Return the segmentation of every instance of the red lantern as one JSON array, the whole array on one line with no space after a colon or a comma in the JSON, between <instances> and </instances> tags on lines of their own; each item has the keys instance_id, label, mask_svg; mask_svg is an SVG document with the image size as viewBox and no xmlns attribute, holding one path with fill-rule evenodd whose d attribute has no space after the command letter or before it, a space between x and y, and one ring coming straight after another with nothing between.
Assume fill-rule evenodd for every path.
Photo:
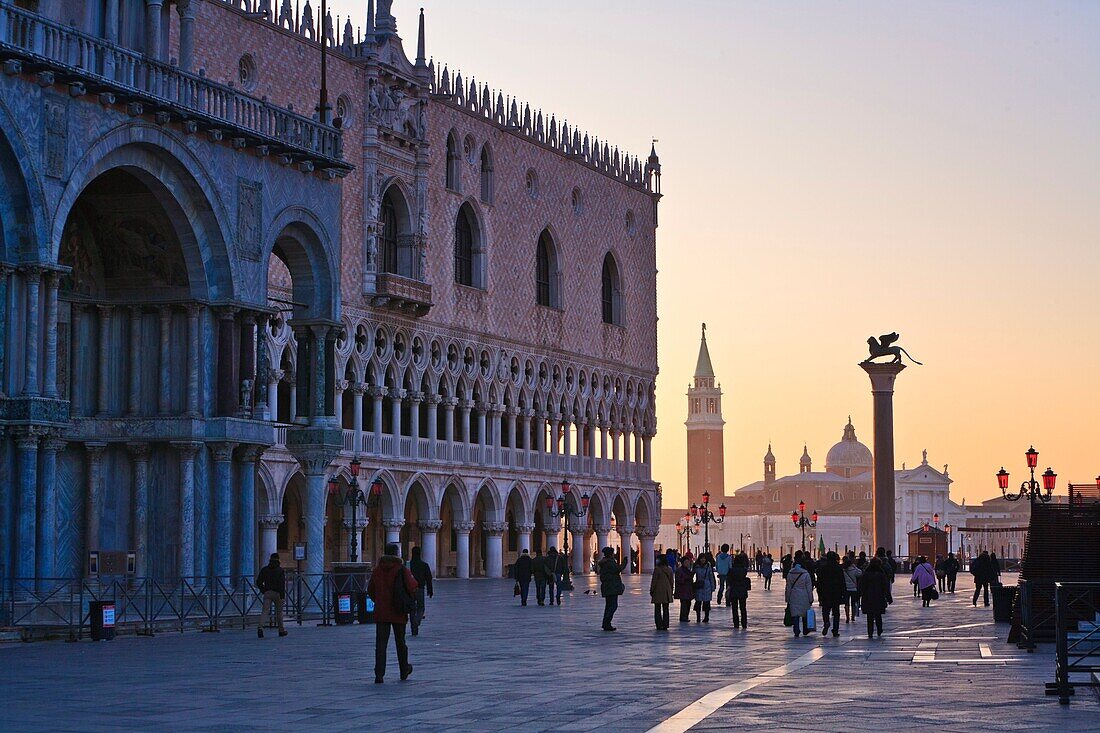
<instances>
[{"instance_id":1,"label":"red lantern","mask_svg":"<svg viewBox=\"0 0 1100 733\"><path fill-rule=\"evenodd\" d=\"M371 491L372 495L376 497L380 497L383 493L384 485L380 478L376 478L371 485Z\"/></svg>"},{"instance_id":2,"label":"red lantern","mask_svg":"<svg viewBox=\"0 0 1100 733\"><path fill-rule=\"evenodd\" d=\"M799 514L796 512L792 511L791 518L793 523L797 525L799 521Z\"/></svg>"},{"instance_id":3,"label":"red lantern","mask_svg":"<svg viewBox=\"0 0 1100 733\"><path fill-rule=\"evenodd\" d=\"M1009 484L1009 478L1010 474L1002 466L996 475L999 487L1002 492L1007 491Z\"/></svg>"},{"instance_id":4,"label":"red lantern","mask_svg":"<svg viewBox=\"0 0 1100 733\"><path fill-rule=\"evenodd\" d=\"M675 526L677 532L681 532L682 530L682 526L681 522L677 522Z\"/></svg>"},{"instance_id":5,"label":"red lantern","mask_svg":"<svg viewBox=\"0 0 1100 733\"><path fill-rule=\"evenodd\" d=\"M567 479L563 479L561 486L562 491L564 495L568 495L570 493L571 487Z\"/></svg>"},{"instance_id":6,"label":"red lantern","mask_svg":"<svg viewBox=\"0 0 1100 733\"><path fill-rule=\"evenodd\" d=\"M353 478L357 478L360 473L361 462L356 458L350 462L350 468L351 474Z\"/></svg>"},{"instance_id":7,"label":"red lantern","mask_svg":"<svg viewBox=\"0 0 1100 733\"><path fill-rule=\"evenodd\" d=\"M587 509L589 505L590 499L589 495L586 493L581 496L581 505L582 509L588 510Z\"/></svg>"},{"instance_id":8,"label":"red lantern","mask_svg":"<svg viewBox=\"0 0 1100 733\"><path fill-rule=\"evenodd\" d=\"M695 504L693 503L690 507L690 512L692 517L694 517L698 516L699 507Z\"/></svg>"},{"instance_id":9,"label":"red lantern","mask_svg":"<svg viewBox=\"0 0 1100 733\"><path fill-rule=\"evenodd\" d=\"M566 501L564 497L559 496L557 500L558 512L562 512L564 509Z\"/></svg>"},{"instance_id":10,"label":"red lantern","mask_svg":"<svg viewBox=\"0 0 1100 733\"><path fill-rule=\"evenodd\" d=\"M703 502L703 504L709 504L710 496L709 491L704 491L702 496Z\"/></svg>"},{"instance_id":11,"label":"red lantern","mask_svg":"<svg viewBox=\"0 0 1100 733\"><path fill-rule=\"evenodd\" d=\"M811 516L812 521L815 523L818 521L818 514L815 509Z\"/></svg>"},{"instance_id":12,"label":"red lantern","mask_svg":"<svg viewBox=\"0 0 1100 733\"><path fill-rule=\"evenodd\" d=\"M1038 450L1037 452L1032 445L1025 454L1027 459L1027 464L1030 469L1033 469L1037 467Z\"/></svg>"},{"instance_id":13,"label":"red lantern","mask_svg":"<svg viewBox=\"0 0 1100 733\"><path fill-rule=\"evenodd\" d=\"M1043 489L1049 494L1055 489L1057 474L1049 467L1042 475L1043 483Z\"/></svg>"},{"instance_id":14,"label":"red lantern","mask_svg":"<svg viewBox=\"0 0 1100 733\"><path fill-rule=\"evenodd\" d=\"M545 502L547 510L552 510L554 505L554 498L550 496L547 496Z\"/></svg>"},{"instance_id":15,"label":"red lantern","mask_svg":"<svg viewBox=\"0 0 1100 733\"><path fill-rule=\"evenodd\" d=\"M800 501L798 507L799 505L799 511L800 513L804 513L805 507L806 505L804 501Z\"/></svg>"},{"instance_id":16,"label":"red lantern","mask_svg":"<svg viewBox=\"0 0 1100 733\"><path fill-rule=\"evenodd\" d=\"M719 516L724 518L726 516L727 508L725 504L724 503L719 506Z\"/></svg>"}]
</instances>

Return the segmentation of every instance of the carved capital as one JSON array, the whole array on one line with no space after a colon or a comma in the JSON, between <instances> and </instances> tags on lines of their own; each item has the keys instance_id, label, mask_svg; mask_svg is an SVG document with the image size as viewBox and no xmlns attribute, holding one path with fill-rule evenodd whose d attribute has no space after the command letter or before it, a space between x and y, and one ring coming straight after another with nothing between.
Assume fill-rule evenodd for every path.
<instances>
[{"instance_id":1,"label":"carved capital","mask_svg":"<svg viewBox=\"0 0 1100 733\"><path fill-rule=\"evenodd\" d=\"M28 284L37 284L41 283L43 272L43 268L36 266L28 266L23 269L23 274Z\"/></svg>"},{"instance_id":2,"label":"carved capital","mask_svg":"<svg viewBox=\"0 0 1100 733\"><path fill-rule=\"evenodd\" d=\"M622 537L627 538L635 532L635 526L621 526L617 528L617 531Z\"/></svg>"},{"instance_id":3,"label":"carved capital","mask_svg":"<svg viewBox=\"0 0 1100 733\"><path fill-rule=\"evenodd\" d=\"M84 445L90 463L94 465L100 462L107 447L107 442L86 442Z\"/></svg>"},{"instance_id":4,"label":"carved capital","mask_svg":"<svg viewBox=\"0 0 1100 733\"><path fill-rule=\"evenodd\" d=\"M389 396L391 400L395 403L402 401L406 393L405 389L399 388L395 388L389 391Z\"/></svg>"},{"instance_id":5,"label":"carved capital","mask_svg":"<svg viewBox=\"0 0 1100 733\"><path fill-rule=\"evenodd\" d=\"M387 396L388 392L387 388L383 386L372 386L369 391L371 397L377 399L381 399Z\"/></svg>"},{"instance_id":6,"label":"carved capital","mask_svg":"<svg viewBox=\"0 0 1100 733\"><path fill-rule=\"evenodd\" d=\"M231 442L217 442L209 444L210 449L214 462L226 462L231 461L233 452L238 444Z\"/></svg>"},{"instance_id":7,"label":"carved capital","mask_svg":"<svg viewBox=\"0 0 1100 733\"><path fill-rule=\"evenodd\" d=\"M440 401L446 411L453 411L458 404L458 400L455 398L445 398Z\"/></svg>"},{"instance_id":8,"label":"carved capital","mask_svg":"<svg viewBox=\"0 0 1100 733\"><path fill-rule=\"evenodd\" d=\"M368 384L360 382L356 382L351 385L351 390L354 395L359 396L364 394L368 389Z\"/></svg>"},{"instance_id":9,"label":"carved capital","mask_svg":"<svg viewBox=\"0 0 1100 733\"><path fill-rule=\"evenodd\" d=\"M126 445L127 450L135 462L147 461L151 453L151 447L149 443L141 442L128 442Z\"/></svg>"},{"instance_id":10,"label":"carved capital","mask_svg":"<svg viewBox=\"0 0 1100 733\"><path fill-rule=\"evenodd\" d=\"M336 393L343 393L348 389L350 382L347 380L340 379L342 380L336 380L334 384L334 388Z\"/></svg>"},{"instance_id":11,"label":"carved capital","mask_svg":"<svg viewBox=\"0 0 1100 733\"><path fill-rule=\"evenodd\" d=\"M455 522L454 527L455 531L459 533L467 533L467 534L473 530L475 525L473 521L464 521L460 522Z\"/></svg>"},{"instance_id":12,"label":"carved capital","mask_svg":"<svg viewBox=\"0 0 1100 733\"><path fill-rule=\"evenodd\" d=\"M483 528L490 536L499 536L508 530L508 524L505 522L491 522L487 521L483 523Z\"/></svg>"},{"instance_id":13,"label":"carved capital","mask_svg":"<svg viewBox=\"0 0 1100 733\"><path fill-rule=\"evenodd\" d=\"M215 314L220 321L233 320L241 309L231 306L222 306L215 308Z\"/></svg>"},{"instance_id":14,"label":"carved capital","mask_svg":"<svg viewBox=\"0 0 1100 733\"><path fill-rule=\"evenodd\" d=\"M110 317L114 309L114 306L105 304L100 304L96 306L98 311L101 318L106 319Z\"/></svg>"},{"instance_id":15,"label":"carved capital","mask_svg":"<svg viewBox=\"0 0 1100 733\"><path fill-rule=\"evenodd\" d=\"M414 405L418 404L423 401L425 396L423 392L415 391L411 391L407 393L406 398L408 401Z\"/></svg>"},{"instance_id":16,"label":"carved capital","mask_svg":"<svg viewBox=\"0 0 1100 733\"><path fill-rule=\"evenodd\" d=\"M656 538L659 533L659 528L653 527L640 527L635 529L635 533L641 538Z\"/></svg>"},{"instance_id":17,"label":"carved capital","mask_svg":"<svg viewBox=\"0 0 1100 733\"><path fill-rule=\"evenodd\" d=\"M196 302L187 302L184 307L189 318L196 318L201 314L204 307L203 304Z\"/></svg>"},{"instance_id":18,"label":"carved capital","mask_svg":"<svg viewBox=\"0 0 1100 733\"><path fill-rule=\"evenodd\" d=\"M611 530L611 526L602 524L600 525L595 525L592 529L598 534L609 534Z\"/></svg>"},{"instance_id":19,"label":"carved capital","mask_svg":"<svg viewBox=\"0 0 1100 733\"><path fill-rule=\"evenodd\" d=\"M399 530L405 526L405 519L384 519L381 524L388 530Z\"/></svg>"},{"instance_id":20,"label":"carved capital","mask_svg":"<svg viewBox=\"0 0 1100 733\"><path fill-rule=\"evenodd\" d=\"M428 406L437 406L441 403L442 399L441 395L433 394L429 394L426 399Z\"/></svg>"},{"instance_id":21,"label":"carved capital","mask_svg":"<svg viewBox=\"0 0 1100 733\"><path fill-rule=\"evenodd\" d=\"M39 440L47 434L47 429L40 426L24 426L16 429L14 434L17 447L21 450L33 449L37 448Z\"/></svg>"},{"instance_id":22,"label":"carved capital","mask_svg":"<svg viewBox=\"0 0 1100 733\"><path fill-rule=\"evenodd\" d=\"M41 447L43 451L50 453L58 453L64 450L68 444L68 441L51 432L44 437Z\"/></svg>"},{"instance_id":23,"label":"carved capital","mask_svg":"<svg viewBox=\"0 0 1100 733\"><path fill-rule=\"evenodd\" d=\"M194 460L199 450L203 447L203 443L195 441L177 441L170 444L179 451L181 460L186 461Z\"/></svg>"},{"instance_id":24,"label":"carved capital","mask_svg":"<svg viewBox=\"0 0 1100 733\"><path fill-rule=\"evenodd\" d=\"M255 463L261 458L267 446L247 444L239 447L238 452L238 456L241 461L247 463Z\"/></svg>"},{"instance_id":25,"label":"carved capital","mask_svg":"<svg viewBox=\"0 0 1100 733\"><path fill-rule=\"evenodd\" d=\"M517 526L517 530L522 533L529 534L535 530L536 526L534 523L518 524Z\"/></svg>"},{"instance_id":26,"label":"carved capital","mask_svg":"<svg viewBox=\"0 0 1100 733\"><path fill-rule=\"evenodd\" d=\"M273 515L262 515L258 520L261 527L265 529L276 529L285 521L285 516L281 514L275 514Z\"/></svg>"},{"instance_id":27,"label":"carved capital","mask_svg":"<svg viewBox=\"0 0 1100 733\"><path fill-rule=\"evenodd\" d=\"M279 382L283 381L286 375L283 370L272 370L268 372L269 381L274 382Z\"/></svg>"},{"instance_id":28,"label":"carved capital","mask_svg":"<svg viewBox=\"0 0 1100 733\"><path fill-rule=\"evenodd\" d=\"M427 532L431 533L440 531L444 523L440 520L420 520L417 525L422 532Z\"/></svg>"}]
</instances>

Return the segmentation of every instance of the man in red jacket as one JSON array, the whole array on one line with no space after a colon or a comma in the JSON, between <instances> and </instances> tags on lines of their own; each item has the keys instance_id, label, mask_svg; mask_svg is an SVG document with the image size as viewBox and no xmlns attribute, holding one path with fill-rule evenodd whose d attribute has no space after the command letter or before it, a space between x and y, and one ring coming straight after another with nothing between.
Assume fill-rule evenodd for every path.
<instances>
[{"instance_id":1,"label":"man in red jacket","mask_svg":"<svg viewBox=\"0 0 1100 733\"><path fill-rule=\"evenodd\" d=\"M375 684L382 684L387 662L387 647L392 630L395 641L400 671L400 680L406 680L414 669L408 661L408 650L405 638L405 627L410 609L406 604L412 603L418 585L408 568L404 567L399 554L401 549L395 544L387 544L383 555L372 574L368 586L368 594L375 603L376 646L375 661ZM397 582L402 584L405 593L398 593Z\"/></svg>"}]
</instances>

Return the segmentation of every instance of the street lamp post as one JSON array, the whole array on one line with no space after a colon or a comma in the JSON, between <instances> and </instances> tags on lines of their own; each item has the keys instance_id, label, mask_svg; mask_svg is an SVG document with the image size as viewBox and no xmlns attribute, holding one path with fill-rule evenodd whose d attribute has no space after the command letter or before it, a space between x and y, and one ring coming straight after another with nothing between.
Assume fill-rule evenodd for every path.
<instances>
[{"instance_id":1,"label":"street lamp post","mask_svg":"<svg viewBox=\"0 0 1100 733\"><path fill-rule=\"evenodd\" d=\"M1030 474L1030 479L1022 482L1018 492L1009 490L1009 472L1002 466L996 475L999 487L1005 499L1009 501L1016 501L1027 496L1033 507L1038 501L1044 504L1052 501L1052 493L1055 487L1057 475L1050 467L1041 475L1042 481L1042 486L1036 481L1035 472L1038 462L1038 453L1032 445L1025 454Z\"/></svg>"},{"instance_id":2,"label":"street lamp post","mask_svg":"<svg viewBox=\"0 0 1100 733\"><path fill-rule=\"evenodd\" d=\"M675 526L678 538L678 549L681 555L684 554L684 549L685 541L689 536L698 534L699 530L691 521L690 514L686 514Z\"/></svg>"},{"instance_id":3,"label":"street lamp post","mask_svg":"<svg viewBox=\"0 0 1100 733\"><path fill-rule=\"evenodd\" d=\"M564 544L564 553L566 557L566 571L564 577L566 589L572 590L572 584L570 579L571 559L569 548L569 522L570 516L581 518L587 514L590 500L589 494L585 493L580 498L580 510L574 510L569 507L568 500L572 488L567 479L563 479L561 486L562 492L556 500L549 496L546 499L545 504L549 516L554 518L563 517L565 533Z\"/></svg>"},{"instance_id":4,"label":"street lamp post","mask_svg":"<svg viewBox=\"0 0 1100 733\"><path fill-rule=\"evenodd\" d=\"M951 534L954 527L949 523L944 525L944 530L947 535L947 549L949 554L953 552L952 547Z\"/></svg>"},{"instance_id":5,"label":"street lamp post","mask_svg":"<svg viewBox=\"0 0 1100 733\"><path fill-rule=\"evenodd\" d=\"M808 520L805 515L805 508L806 506L804 501L800 501L798 507L798 511L792 511L791 518L794 526L801 530L801 548L803 552L806 550L806 527L814 528L817 524L819 516L815 509Z\"/></svg>"},{"instance_id":6,"label":"street lamp post","mask_svg":"<svg viewBox=\"0 0 1100 733\"><path fill-rule=\"evenodd\" d=\"M350 469L352 477L347 489L339 499L339 503L350 507L351 513L351 518L348 536L348 557L350 562L358 562L359 555L358 544L356 540L358 507L363 506L368 510L376 506L380 500L384 486L380 479L375 479L371 484L369 496L364 495L358 484L361 462L356 458L350 462ZM332 476L328 483L330 494L337 495L339 491L339 485L335 476Z\"/></svg>"},{"instance_id":7,"label":"street lamp post","mask_svg":"<svg viewBox=\"0 0 1100 733\"><path fill-rule=\"evenodd\" d=\"M703 500L701 505L692 504L690 508L692 520L696 526L702 525L704 532L704 552L710 552L709 541L709 524L714 523L719 524L723 522L726 514L726 507L724 503L718 506L720 516L716 517L709 509L710 497L709 491L704 491L702 496Z\"/></svg>"}]
</instances>

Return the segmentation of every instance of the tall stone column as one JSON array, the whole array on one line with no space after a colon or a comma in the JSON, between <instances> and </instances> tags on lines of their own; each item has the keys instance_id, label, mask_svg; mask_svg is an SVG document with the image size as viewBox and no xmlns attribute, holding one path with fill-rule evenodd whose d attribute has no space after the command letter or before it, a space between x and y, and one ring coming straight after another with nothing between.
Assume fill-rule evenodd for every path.
<instances>
[{"instance_id":1,"label":"tall stone column","mask_svg":"<svg viewBox=\"0 0 1100 733\"><path fill-rule=\"evenodd\" d=\"M441 401L441 396L434 394L429 394L427 397L427 413L426 417L428 424L428 451L427 458L436 458L436 443L438 439L438 406Z\"/></svg>"},{"instance_id":2,"label":"tall stone column","mask_svg":"<svg viewBox=\"0 0 1100 733\"><path fill-rule=\"evenodd\" d=\"M444 439L448 446L454 442L454 412L458 401L454 398L447 398L442 401L444 412Z\"/></svg>"},{"instance_id":3,"label":"tall stone column","mask_svg":"<svg viewBox=\"0 0 1100 733\"><path fill-rule=\"evenodd\" d=\"M138 305L129 307L130 336L129 341L129 384L126 414L131 417L139 415L141 410L141 396L142 344L141 331L143 311L143 307Z\"/></svg>"},{"instance_id":4,"label":"tall stone column","mask_svg":"<svg viewBox=\"0 0 1100 733\"><path fill-rule=\"evenodd\" d=\"M523 549L532 550L532 534L535 528L534 523L525 523L517 525L518 535L518 546L521 553Z\"/></svg>"},{"instance_id":5,"label":"tall stone column","mask_svg":"<svg viewBox=\"0 0 1100 733\"><path fill-rule=\"evenodd\" d=\"M488 405L482 401L476 404L478 427L479 461L483 465L489 463L488 456L491 444L487 432L487 415Z\"/></svg>"},{"instance_id":6,"label":"tall stone column","mask_svg":"<svg viewBox=\"0 0 1100 733\"><path fill-rule=\"evenodd\" d=\"M237 355L238 343L236 323L236 315L239 309L232 307L223 307L216 310L218 327L217 352L217 416L235 416L238 408L238 372ZM304 365L299 364L299 369Z\"/></svg>"},{"instance_id":7,"label":"tall stone column","mask_svg":"<svg viewBox=\"0 0 1100 733\"><path fill-rule=\"evenodd\" d=\"M89 552L100 550L100 533L102 502L102 489L103 473L102 460L107 446L106 442L87 442L85 446L87 457L87 491L85 496L84 541L85 552L83 562L86 566Z\"/></svg>"},{"instance_id":8,"label":"tall stone column","mask_svg":"<svg viewBox=\"0 0 1100 733\"><path fill-rule=\"evenodd\" d=\"M304 508L307 544L306 573L317 577L324 572L325 556L324 530L327 495L326 481L330 463L338 452L338 448L333 449L327 447L303 447L297 450L292 450L306 477L306 499Z\"/></svg>"},{"instance_id":9,"label":"tall stone column","mask_svg":"<svg viewBox=\"0 0 1100 733\"><path fill-rule=\"evenodd\" d=\"M36 397L40 394L38 371L39 371L38 359L41 336L40 327L40 285L42 277L42 269L37 267L30 267L25 270L26 292L26 316L24 380L23 396Z\"/></svg>"},{"instance_id":10,"label":"tall stone column","mask_svg":"<svg viewBox=\"0 0 1100 733\"><path fill-rule=\"evenodd\" d=\"M99 336L98 349L98 369L97 402L96 417L104 417L108 415L110 393L109 386L109 372L111 351L110 340L110 323L113 306L107 305L101 305L97 307L99 316L98 329Z\"/></svg>"},{"instance_id":11,"label":"tall stone column","mask_svg":"<svg viewBox=\"0 0 1100 733\"><path fill-rule=\"evenodd\" d=\"M460 428L460 441L465 445L470 444L470 413L474 403L470 400L463 400L459 406Z\"/></svg>"},{"instance_id":12,"label":"tall stone column","mask_svg":"<svg viewBox=\"0 0 1100 733\"><path fill-rule=\"evenodd\" d=\"M587 552L586 531L584 527L577 528L569 527L572 559L572 568L571 572L575 574L585 574L587 570L586 556Z\"/></svg>"},{"instance_id":13,"label":"tall stone column","mask_svg":"<svg viewBox=\"0 0 1100 733\"><path fill-rule=\"evenodd\" d=\"M57 512L57 488L56 481L58 456L68 443L53 435L48 435L42 440L40 453L41 465L39 472L40 489L38 493L37 526L37 551L36 572L37 578L52 578L56 576Z\"/></svg>"},{"instance_id":14,"label":"tall stone column","mask_svg":"<svg viewBox=\"0 0 1100 733\"><path fill-rule=\"evenodd\" d=\"M558 412L550 415L550 429L549 433L550 445L550 454L556 456L559 451L559 437L561 416Z\"/></svg>"},{"instance_id":15,"label":"tall stone column","mask_svg":"<svg viewBox=\"0 0 1100 733\"><path fill-rule=\"evenodd\" d=\"M17 509L17 532L15 542L15 577L25 579L33 579L36 573L37 508L38 500L38 466L39 440L45 431L35 425L17 430L15 438L19 476L19 487Z\"/></svg>"},{"instance_id":16,"label":"tall stone column","mask_svg":"<svg viewBox=\"0 0 1100 733\"><path fill-rule=\"evenodd\" d=\"M381 454L382 450L383 418L383 410L384 398L388 392L387 388L380 386L372 387L371 393L372 401L372 422L375 444L374 446L376 454Z\"/></svg>"},{"instance_id":17,"label":"tall stone column","mask_svg":"<svg viewBox=\"0 0 1100 733\"><path fill-rule=\"evenodd\" d=\"M386 543L391 545L391 543L400 545L400 533L405 523L404 519L398 519L383 519L382 524L385 529Z\"/></svg>"},{"instance_id":18,"label":"tall stone column","mask_svg":"<svg viewBox=\"0 0 1100 733\"><path fill-rule=\"evenodd\" d=\"M572 439L572 428L574 424L575 416L568 414L563 416L562 429L562 445L561 452L569 460L573 456ZM571 461L566 462L570 469L572 468Z\"/></svg>"},{"instance_id":19,"label":"tall stone column","mask_svg":"<svg viewBox=\"0 0 1100 733\"><path fill-rule=\"evenodd\" d=\"M254 410L253 406L257 391L256 386L256 314L245 312L242 316L238 325L239 332L238 357L238 373L236 382L239 394L237 416L244 419L252 419Z\"/></svg>"},{"instance_id":20,"label":"tall stone column","mask_svg":"<svg viewBox=\"0 0 1100 733\"><path fill-rule=\"evenodd\" d=\"M0 263L0 310L0 349L0 397L6 396L6 388L7 374L6 367L7 361L6 350L9 327L9 319L13 318L15 309L9 302L9 279L13 270L10 266Z\"/></svg>"},{"instance_id":21,"label":"tall stone column","mask_svg":"<svg viewBox=\"0 0 1100 733\"><path fill-rule=\"evenodd\" d=\"M508 406L505 411L506 418L505 423L505 428L507 437L506 442L507 447L514 453L517 447L517 423L518 409L514 407ZM503 439L501 442L504 443Z\"/></svg>"},{"instance_id":22,"label":"tall stone column","mask_svg":"<svg viewBox=\"0 0 1100 733\"><path fill-rule=\"evenodd\" d=\"M345 392L351 384L349 380L340 379L335 381L334 386L334 393L335 413L337 421L337 425L342 429L344 428L343 421L343 397Z\"/></svg>"},{"instance_id":23,"label":"tall stone column","mask_svg":"<svg viewBox=\"0 0 1100 733\"><path fill-rule=\"evenodd\" d=\"M285 373L281 370L274 369L269 371L268 376L268 408L267 419L278 423L279 383L284 379Z\"/></svg>"},{"instance_id":24,"label":"tall stone column","mask_svg":"<svg viewBox=\"0 0 1100 733\"><path fill-rule=\"evenodd\" d=\"M893 409L893 395L895 378L906 366L901 363L875 363L866 361L859 364L869 375L872 387L874 417L873 484L873 543L875 547L883 547L888 550L896 550L895 529L895 487L894 464Z\"/></svg>"},{"instance_id":25,"label":"tall stone column","mask_svg":"<svg viewBox=\"0 0 1100 733\"><path fill-rule=\"evenodd\" d=\"M620 543L622 550L622 559L627 562L623 571L623 575L633 575L633 570L630 561L632 546L632 536L634 532L634 527L630 526L623 526L618 528L618 532L620 536Z\"/></svg>"},{"instance_id":26,"label":"tall stone column","mask_svg":"<svg viewBox=\"0 0 1100 733\"><path fill-rule=\"evenodd\" d=\"M170 306L160 306L158 310L159 320L159 354L158 369L157 414L161 416L168 416L171 411L171 378L172 374L171 357L171 320L172 314Z\"/></svg>"},{"instance_id":27,"label":"tall stone column","mask_svg":"<svg viewBox=\"0 0 1100 733\"><path fill-rule=\"evenodd\" d=\"M177 0L177 9L180 17L179 38L179 66L184 71L192 71L194 48L194 32L196 8L194 0Z\"/></svg>"},{"instance_id":28,"label":"tall stone column","mask_svg":"<svg viewBox=\"0 0 1100 733\"><path fill-rule=\"evenodd\" d=\"M201 304L192 302L186 305L188 330L187 369L187 385L186 416L195 418L200 416L200 388L199 390L201 364L200 319L202 308Z\"/></svg>"},{"instance_id":29,"label":"tall stone column","mask_svg":"<svg viewBox=\"0 0 1100 733\"><path fill-rule=\"evenodd\" d=\"M281 514L274 515L265 515L260 517L261 537L261 560L264 565L271 555L277 553L277 536L278 528L286 518Z\"/></svg>"},{"instance_id":30,"label":"tall stone column","mask_svg":"<svg viewBox=\"0 0 1100 733\"><path fill-rule=\"evenodd\" d=\"M400 441L402 430L402 402L405 390L400 388L395 387L390 393L391 407L391 431L393 436L392 449L392 455L396 456L400 456Z\"/></svg>"},{"instance_id":31,"label":"tall stone column","mask_svg":"<svg viewBox=\"0 0 1100 733\"><path fill-rule=\"evenodd\" d=\"M131 543L136 555L135 575L140 578L148 576L148 520L149 498L149 467L150 447L148 443L138 442L127 443L127 449L130 455L133 472L132 518L132 538Z\"/></svg>"},{"instance_id":32,"label":"tall stone column","mask_svg":"<svg viewBox=\"0 0 1100 733\"><path fill-rule=\"evenodd\" d=\"M653 528L638 528L636 531L640 540L639 563L639 573L652 573L654 569L654 545L658 530Z\"/></svg>"},{"instance_id":33,"label":"tall stone column","mask_svg":"<svg viewBox=\"0 0 1100 733\"><path fill-rule=\"evenodd\" d=\"M119 18L120 0L106 0L104 21L105 29L105 39L116 44L119 40Z\"/></svg>"},{"instance_id":34,"label":"tall stone column","mask_svg":"<svg viewBox=\"0 0 1100 733\"><path fill-rule=\"evenodd\" d=\"M145 52L148 57L160 61L161 17L163 0L146 0L146 20L145 27L146 31Z\"/></svg>"},{"instance_id":35,"label":"tall stone column","mask_svg":"<svg viewBox=\"0 0 1100 733\"><path fill-rule=\"evenodd\" d=\"M57 387L57 335L59 274L52 270L45 273L46 294L45 303L44 366L43 392L44 396L50 399L57 399L59 395Z\"/></svg>"},{"instance_id":36,"label":"tall stone column","mask_svg":"<svg viewBox=\"0 0 1100 733\"><path fill-rule=\"evenodd\" d=\"M487 533L486 552L486 576L492 578L503 578L503 536L508 524L504 522L483 522L483 529Z\"/></svg>"},{"instance_id":37,"label":"tall stone column","mask_svg":"<svg viewBox=\"0 0 1100 733\"><path fill-rule=\"evenodd\" d=\"M546 549L555 548L559 547L559 540L561 531L561 527L560 523L549 523L548 521L544 528Z\"/></svg>"},{"instance_id":38,"label":"tall stone column","mask_svg":"<svg viewBox=\"0 0 1100 733\"><path fill-rule=\"evenodd\" d=\"M264 446L248 445L241 447L238 452L239 462L238 548L236 576L252 579L257 571L255 539L256 535L256 523L255 516L256 494L255 484L257 464L264 450Z\"/></svg>"},{"instance_id":39,"label":"tall stone column","mask_svg":"<svg viewBox=\"0 0 1100 733\"><path fill-rule=\"evenodd\" d=\"M473 522L466 521L462 522L456 522L454 526L457 541L456 552L456 576L461 579L468 579L470 575L470 533L474 526Z\"/></svg>"},{"instance_id":40,"label":"tall stone column","mask_svg":"<svg viewBox=\"0 0 1100 733\"><path fill-rule=\"evenodd\" d=\"M423 400L424 396L421 392L412 391L407 394L407 398L409 402L409 427L412 440L411 456L414 458L419 458L420 418L420 404Z\"/></svg>"},{"instance_id":41,"label":"tall stone column","mask_svg":"<svg viewBox=\"0 0 1100 733\"><path fill-rule=\"evenodd\" d=\"M232 539L233 453L237 444L230 442L210 443L214 467L214 554L213 575L224 578L231 576L232 570L231 561Z\"/></svg>"},{"instance_id":42,"label":"tall stone column","mask_svg":"<svg viewBox=\"0 0 1100 733\"><path fill-rule=\"evenodd\" d=\"M197 453L204 445L199 442L173 442L172 445L179 450L180 471L179 492L179 537L177 566L179 577L192 579L195 575L195 467L194 463Z\"/></svg>"},{"instance_id":43,"label":"tall stone column","mask_svg":"<svg viewBox=\"0 0 1100 733\"><path fill-rule=\"evenodd\" d=\"M293 370L286 370L284 381L288 383L289 394L288 423L295 424L298 419L297 373Z\"/></svg>"},{"instance_id":44,"label":"tall stone column","mask_svg":"<svg viewBox=\"0 0 1100 733\"><path fill-rule=\"evenodd\" d=\"M363 438L363 418L364 394L367 388L366 384L357 382L352 385L353 413L353 423L352 427L354 434L354 452L357 456L362 450Z\"/></svg>"},{"instance_id":45,"label":"tall stone column","mask_svg":"<svg viewBox=\"0 0 1100 733\"><path fill-rule=\"evenodd\" d=\"M428 564L434 577L438 572L438 534L443 524L441 520L421 520L417 523L420 530L422 557L422 560Z\"/></svg>"},{"instance_id":46,"label":"tall stone column","mask_svg":"<svg viewBox=\"0 0 1100 733\"><path fill-rule=\"evenodd\" d=\"M609 547L609 539L611 528L607 525L598 525L594 528L597 541L597 546L596 551L602 554L603 547Z\"/></svg>"}]
</instances>

